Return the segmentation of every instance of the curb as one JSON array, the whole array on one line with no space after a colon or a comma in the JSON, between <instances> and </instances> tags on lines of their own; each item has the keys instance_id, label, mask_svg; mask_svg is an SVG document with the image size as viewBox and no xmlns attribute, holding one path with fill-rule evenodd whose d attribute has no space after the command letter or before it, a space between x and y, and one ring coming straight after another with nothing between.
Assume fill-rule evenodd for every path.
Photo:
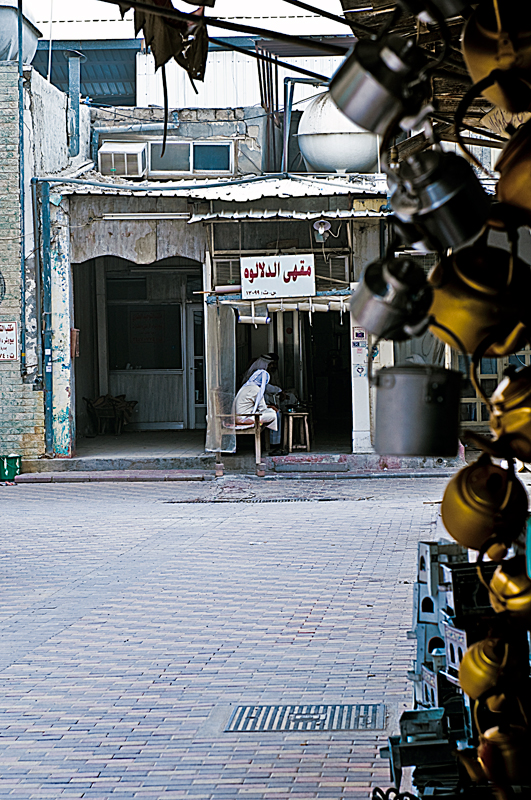
<instances>
[{"instance_id":1,"label":"curb","mask_svg":"<svg viewBox=\"0 0 531 800\"><path fill-rule=\"evenodd\" d=\"M107 471L70 471L60 472L26 473L16 476L15 484L44 483L130 482L188 482L193 481L197 482L213 480L214 476L211 472L172 470L167 471L159 470L111 470Z\"/></svg>"}]
</instances>

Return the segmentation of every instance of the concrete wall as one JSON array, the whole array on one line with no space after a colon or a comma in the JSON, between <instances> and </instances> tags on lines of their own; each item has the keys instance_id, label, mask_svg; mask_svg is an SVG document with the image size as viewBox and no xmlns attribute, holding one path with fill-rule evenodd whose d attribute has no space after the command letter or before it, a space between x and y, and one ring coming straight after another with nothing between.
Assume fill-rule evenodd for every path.
<instances>
[{"instance_id":1,"label":"concrete wall","mask_svg":"<svg viewBox=\"0 0 531 800\"><path fill-rule=\"evenodd\" d=\"M200 108L170 109L169 123L179 124L178 130L169 131L169 139L187 140L212 139L233 140L237 142L235 162L235 174L260 174L263 168L264 150L264 135L267 117L260 106L244 108ZM133 119L134 123L162 123L164 118L163 110L159 108L134 108L134 114L131 108L124 107L116 109L92 109L92 120L96 127L120 127L128 124L127 120ZM157 134L121 133L120 132L100 134L100 142L116 139L126 141L146 141L157 138ZM277 128L279 138L282 129Z\"/></svg>"},{"instance_id":2,"label":"concrete wall","mask_svg":"<svg viewBox=\"0 0 531 800\"><path fill-rule=\"evenodd\" d=\"M1 286L5 283L5 294L0 290L0 322L17 322L20 343L21 312L21 258L19 184L20 176L19 129L18 116L18 70L15 62L0 62L0 272L3 278L0 282ZM32 384L25 383L20 369L20 362L0 362L0 455L15 453L26 457L36 457L44 452L43 391L34 391Z\"/></svg>"},{"instance_id":3,"label":"concrete wall","mask_svg":"<svg viewBox=\"0 0 531 800\"><path fill-rule=\"evenodd\" d=\"M71 256L72 263L80 263L102 256L114 255L138 264L149 264L162 259L180 256L203 263L208 244L206 227L201 224L190 225L186 221L141 219L141 213L172 212L191 212L186 198L143 197L88 195L71 195L70 200ZM140 219L121 222L101 220L103 214L126 212L140 215Z\"/></svg>"}]
</instances>

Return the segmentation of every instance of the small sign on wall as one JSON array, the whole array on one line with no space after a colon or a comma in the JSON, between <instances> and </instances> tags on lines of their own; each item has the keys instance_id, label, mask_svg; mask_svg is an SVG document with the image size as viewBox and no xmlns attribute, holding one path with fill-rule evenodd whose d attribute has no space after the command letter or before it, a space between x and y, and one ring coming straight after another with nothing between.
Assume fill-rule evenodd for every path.
<instances>
[{"instance_id":1,"label":"small sign on wall","mask_svg":"<svg viewBox=\"0 0 531 800\"><path fill-rule=\"evenodd\" d=\"M0 361L17 361L19 357L18 354L18 347L17 322L0 322Z\"/></svg>"}]
</instances>

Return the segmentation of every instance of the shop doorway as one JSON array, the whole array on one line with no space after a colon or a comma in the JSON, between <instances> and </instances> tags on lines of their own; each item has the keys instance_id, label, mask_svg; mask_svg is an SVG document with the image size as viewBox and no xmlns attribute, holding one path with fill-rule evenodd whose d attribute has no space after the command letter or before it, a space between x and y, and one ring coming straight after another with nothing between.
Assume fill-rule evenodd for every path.
<instances>
[{"instance_id":1,"label":"shop doorway","mask_svg":"<svg viewBox=\"0 0 531 800\"><path fill-rule=\"evenodd\" d=\"M294 395L310 415L312 433L311 452L332 453L350 453L352 449L352 394L349 314L332 311L309 313L303 310L272 313L270 325L255 326L247 324L238 324L236 330L236 367L237 389L241 384L241 376L253 360L264 353L276 353L279 358L278 376L274 376L283 390Z\"/></svg>"},{"instance_id":2,"label":"shop doorway","mask_svg":"<svg viewBox=\"0 0 531 800\"><path fill-rule=\"evenodd\" d=\"M201 430L206 427L206 416L203 307L194 293L202 289L201 264L188 259L174 258L141 267L116 257L106 256L74 266L74 310L75 326L80 332L80 350L75 365L77 435L91 437L102 430L89 403L103 396L121 397L136 404L124 430L130 432ZM104 425L105 434L116 433L113 420Z\"/></svg>"}]
</instances>

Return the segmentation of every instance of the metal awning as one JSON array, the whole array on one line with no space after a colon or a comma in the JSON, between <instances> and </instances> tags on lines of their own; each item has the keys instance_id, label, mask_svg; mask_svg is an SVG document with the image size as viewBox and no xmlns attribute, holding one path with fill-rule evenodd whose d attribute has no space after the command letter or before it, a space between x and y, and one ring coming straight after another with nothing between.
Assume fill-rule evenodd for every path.
<instances>
[{"instance_id":1,"label":"metal awning","mask_svg":"<svg viewBox=\"0 0 531 800\"><path fill-rule=\"evenodd\" d=\"M387 216L384 212L369 210L364 211L343 209L322 211L309 211L305 212L286 209L247 209L231 211L224 210L210 213L196 213L189 219L189 223L213 221L258 220L283 219L300 220L327 219L339 220L357 218L377 218Z\"/></svg>"},{"instance_id":2,"label":"metal awning","mask_svg":"<svg viewBox=\"0 0 531 800\"><path fill-rule=\"evenodd\" d=\"M387 196L387 181L384 175L376 174L341 176L332 175L322 176L305 175L269 176L248 176L225 180L217 178L205 179L184 179L176 181L139 182L108 178L97 173L87 173L83 178L70 181L65 175L64 182L54 176L51 181L62 195L135 195L157 197L167 197L178 196L200 201L222 201L238 203L248 203L266 198L284 198L325 197L345 195L373 195Z\"/></svg>"}]
</instances>

